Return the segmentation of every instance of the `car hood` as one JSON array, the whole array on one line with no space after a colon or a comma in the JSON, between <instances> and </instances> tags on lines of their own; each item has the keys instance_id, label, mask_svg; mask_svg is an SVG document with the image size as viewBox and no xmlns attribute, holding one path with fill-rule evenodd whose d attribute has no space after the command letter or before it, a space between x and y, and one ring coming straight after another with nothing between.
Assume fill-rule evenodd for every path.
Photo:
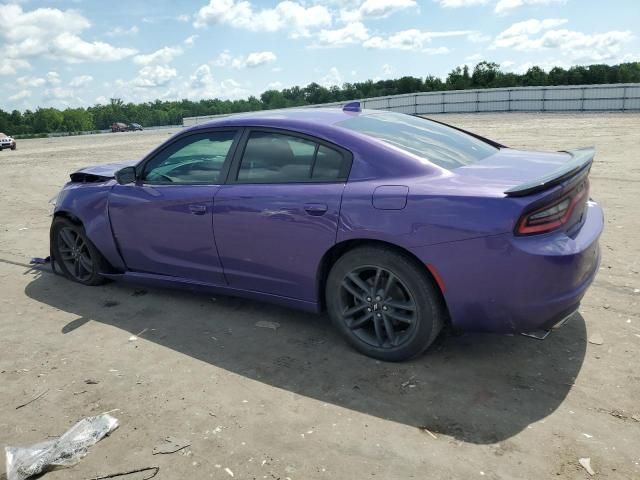
<instances>
[{"instance_id":1,"label":"car hood","mask_svg":"<svg viewBox=\"0 0 640 480\"><path fill-rule=\"evenodd\" d=\"M78 174L92 175L94 176L106 178L114 178L116 172L121 169L128 166L133 166L137 164L140 160L129 160L119 162L104 164L97 165L85 167L74 172L73 172L72 176Z\"/></svg>"}]
</instances>

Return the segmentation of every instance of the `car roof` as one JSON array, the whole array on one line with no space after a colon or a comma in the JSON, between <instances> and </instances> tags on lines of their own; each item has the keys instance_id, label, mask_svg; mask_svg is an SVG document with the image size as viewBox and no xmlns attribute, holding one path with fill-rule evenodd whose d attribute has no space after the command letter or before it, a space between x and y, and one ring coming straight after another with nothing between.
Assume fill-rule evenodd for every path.
<instances>
[{"instance_id":1,"label":"car roof","mask_svg":"<svg viewBox=\"0 0 640 480\"><path fill-rule=\"evenodd\" d=\"M363 110L359 112L345 111L339 108L289 108L291 109L273 110L267 110L237 114L213 119L193 127L194 130L214 127L229 126L256 126L284 128L290 128L303 127L306 129L312 126L330 126L358 115L366 115L379 112L372 110Z\"/></svg>"}]
</instances>

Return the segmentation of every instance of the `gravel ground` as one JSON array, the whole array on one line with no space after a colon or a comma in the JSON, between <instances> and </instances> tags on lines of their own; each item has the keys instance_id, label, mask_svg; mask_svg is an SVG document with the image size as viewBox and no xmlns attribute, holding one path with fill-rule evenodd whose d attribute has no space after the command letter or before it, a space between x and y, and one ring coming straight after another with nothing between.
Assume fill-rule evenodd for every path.
<instances>
[{"instance_id":1,"label":"gravel ground","mask_svg":"<svg viewBox=\"0 0 640 480\"><path fill-rule=\"evenodd\" d=\"M478 478L497 479L590 478L578 460L588 456L598 479L640 479L640 264L639 167L640 114L490 114L442 116L438 118L513 146L553 150L595 145L598 153L592 172L592 196L604 206L606 217L601 271L574 320L542 341L521 337L483 335L445 336L423 357L403 364L384 364L350 351L325 318L257 302L111 284L95 288L83 287L27 265L29 258L48 254L49 200L77 166L140 157L168 136L168 130L18 141L18 150L0 152L3 177L0 203L0 445L26 445L60 434L81 417L115 409L121 428L92 448L88 456L72 468L47 473L46 479L84 479L154 465L161 467L156 478L328 479L343 478L421 479ZM190 446L172 455L152 455L152 448L168 436L188 439ZM281 324L277 331L254 326L259 319ZM46 391L42 397L21 409L15 407Z\"/></svg>"}]
</instances>

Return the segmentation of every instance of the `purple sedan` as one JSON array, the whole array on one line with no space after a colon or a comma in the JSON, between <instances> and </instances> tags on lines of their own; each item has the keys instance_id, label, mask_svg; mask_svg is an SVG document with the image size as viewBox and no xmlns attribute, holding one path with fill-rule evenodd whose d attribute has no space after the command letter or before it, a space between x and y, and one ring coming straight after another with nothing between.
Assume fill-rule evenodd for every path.
<instances>
[{"instance_id":1,"label":"purple sedan","mask_svg":"<svg viewBox=\"0 0 640 480\"><path fill-rule=\"evenodd\" d=\"M573 314L597 272L600 258L598 240L603 228L603 210L589 198L588 176L595 150L583 149L552 153L516 150L436 121L391 112L361 111L357 102L342 109L298 109L245 114L222 118L181 131L140 160L85 168L75 172L58 196L51 231L51 257L68 278L89 286L113 279L162 286L180 287L269 301L314 312L327 310L336 327L357 350L376 358L395 362L418 355L430 345L446 323L462 331L527 333L547 331Z\"/></svg>"}]
</instances>

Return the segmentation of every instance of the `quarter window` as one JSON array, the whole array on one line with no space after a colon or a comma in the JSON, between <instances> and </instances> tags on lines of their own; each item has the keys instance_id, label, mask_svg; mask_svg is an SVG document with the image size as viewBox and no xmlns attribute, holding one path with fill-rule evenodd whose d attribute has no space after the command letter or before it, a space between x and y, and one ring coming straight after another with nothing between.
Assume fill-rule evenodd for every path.
<instances>
[{"instance_id":1,"label":"quarter window","mask_svg":"<svg viewBox=\"0 0 640 480\"><path fill-rule=\"evenodd\" d=\"M206 184L217 184L222 182L220 177L224 163L231 147L235 136L235 131L221 131L192 135L176 142L161 152L146 165L143 177L145 181L156 183L179 184L201 183Z\"/></svg>"},{"instance_id":2,"label":"quarter window","mask_svg":"<svg viewBox=\"0 0 640 480\"><path fill-rule=\"evenodd\" d=\"M290 135L270 132L252 132L247 141L236 180L243 183L271 183L324 182L346 180L345 159L340 152L306 139Z\"/></svg>"}]
</instances>

